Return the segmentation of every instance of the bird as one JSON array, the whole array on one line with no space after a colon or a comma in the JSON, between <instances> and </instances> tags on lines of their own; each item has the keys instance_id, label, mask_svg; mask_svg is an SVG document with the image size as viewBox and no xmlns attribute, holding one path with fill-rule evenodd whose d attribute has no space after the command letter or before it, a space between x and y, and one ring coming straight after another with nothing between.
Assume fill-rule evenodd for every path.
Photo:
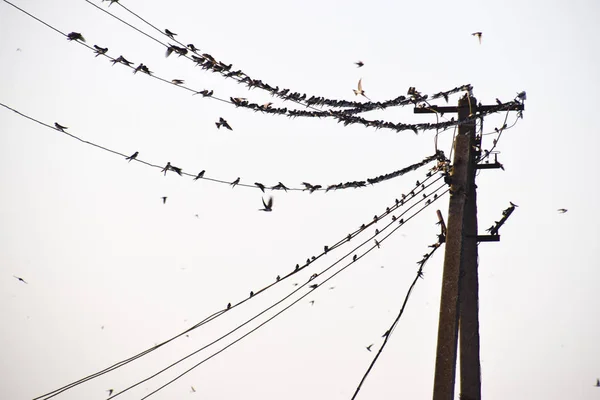
<instances>
[{"instance_id":1,"label":"bird","mask_svg":"<svg viewBox=\"0 0 600 400\"><path fill-rule=\"evenodd\" d=\"M195 388L192 386L191 385L191 390L192 392L196 392Z\"/></svg>"},{"instance_id":2,"label":"bird","mask_svg":"<svg viewBox=\"0 0 600 400\"><path fill-rule=\"evenodd\" d=\"M171 169L171 165L170 162L168 162L165 167L160 171L163 172L166 177L166 172Z\"/></svg>"},{"instance_id":3,"label":"bird","mask_svg":"<svg viewBox=\"0 0 600 400\"><path fill-rule=\"evenodd\" d=\"M375 238L374 240L375 244L377 247L378 248L380 248L380 244Z\"/></svg>"},{"instance_id":4,"label":"bird","mask_svg":"<svg viewBox=\"0 0 600 400\"><path fill-rule=\"evenodd\" d=\"M595 387L600 387L600 379L597 379L597 381Z\"/></svg>"},{"instance_id":5,"label":"bird","mask_svg":"<svg viewBox=\"0 0 600 400\"><path fill-rule=\"evenodd\" d=\"M239 177L231 183L232 188L236 186L240 181L240 177Z\"/></svg>"},{"instance_id":6,"label":"bird","mask_svg":"<svg viewBox=\"0 0 600 400\"><path fill-rule=\"evenodd\" d=\"M218 129L222 126L230 130L232 130L231 126L228 123L224 118L220 117L219 122L217 122L215 123Z\"/></svg>"},{"instance_id":7,"label":"bird","mask_svg":"<svg viewBox=\"0 0 600 400\"><path fill-rule=\"evenodd\" d=\"M269 199L267 203L266 204L263 197L262 202L264 207L263 209L259 209L259 211L271 212L272 211L273 201L273 197L269 197Z\"/></svg>"},{"instance_id":8,"label":"bird","mask_svg":"<svg viewBox=\"0 0 600 400\"><path fill-rule=\"evenodd\" d=\"M559 213L563 214L567 212L568 210L564 208L561 208L557 210Z\"/></svg>"},{"instance_id":9,"label":"bird","mask_svg":"<svg viewBox=\"0 0 600 400\"><path fill-rule=\"evenodd\" d=\"M126 157L126 161L127 159L129 163L132 160L136 159L136 158L139 154L139 153L137 150L136 152L131 155L132 156Z\"/></svg>"},{"instance_id":10,"label":"bird","mask_svg":"<svg viewBox=\"0 0 600 400\"><path fill-rule=\"evenodd\" d=\"M356 261L357 260L357 256L355 253L353 256L353 261Z\"/></svg>"},{"instance_id":11,"label":"bird","mask_svg":"<svg viewBox=\"0 0 600 400\"><path fill-rule=\"evenodd\" d=\"M262 184L258 182L253 183L264 193L265 191L265 186Z\"/></svg>"},{"instance_id":12,"label":"bird","mask_svg":"<svg viewBox=\"0 0 600 400\"><path fill-rule=\"evenodd\" d=\"M110 61L113 63L113 67L116 63L121 63L128 66L131 66L133 63L127 60L121 55L117 58Z\"/></svg>"},{"instance_id":13,"label":"bird","mask_svg":"<svg viewBox=\"0 0 600 400\"><path fill-rule=\"evenodd\" d=\"M314 289L315 289L319 286L317 284L313 284L309 286L309 288Z\"/></svg>"},{"instance_id":14,"label":"bird","mask_svg":"<svg viewBox=\"0 0 600 400\"><path fill-rule=\"evenodd\" d=\"M315 301L313 300L312 300L308 302L312 305L314 305Z\"/></svg>"},{"instance_id":15,"label":"bird","mask_svg":"<svg viewBox=\"0 0 600 400\"><path fill-rule=\"evenodd\" d=\"M100 55L105 54L108 50L108 48L103 48L99 46L95 45L94 45L96 56L96 57Z\"/></svg>"},{"instance_id":16,"label":"bird","mask_svg":"<svg viewBox=\"0 0 600 400\"><path fill-rule=\"evenodd\" d=\"M163 196L162 198L163 204L166 204L167 198L167 196Z\"/></svg>"},{"instance_id":17,"label":"bird","mask_svg":"<svg viewBox=\"0 0 600 400\"><path fill-rule=\"evenodd\" d=\"M164 31L167 36L172 39L175 40L174 38L177 34L172 32L167 29L164 30Z\"/></svg>"},{"instance_id":18,"label":"bird","mask_svg":"<svg viewBox=\"0 0 600 400\"><path fill-rule=\"evenodd\" d=\"M23 278L16 276L13 275L13 277L17 279L19 281L23 283L28 284L28 282L26 282Z\"/></svg>"},{"instance_id":19,"label":"bird","mask_svg":"<svg viewBox=\"0 0 600 400\"><path fill-rule=\"evenodd\" d=\"M68 129L68 127L60 125L59 123L55 122L54 124L55 128L63 132L67 129Z\"/></svg>"},{"instance_id":20,"label":"bird","mask_svg":"<svg viewBox=\"0 0 600 400\"><path fill-rule=\"evenodd\" d=\"M370 101L370 99L366 96L364 91L362 88L362 77L358 82L358 88L353 90L356 96L357 95L361 95L366 98Z\"/></svg>"},{"instance_id":21,"label":"bird","mask_svg":"<svg viewBox=\"0 0 600 400\"><path fill-rule=\"evenodd\" d=\"M371 348L373 345L374 344L369 344L371 345L366 346L366 348L370 353L372 351Z\"/></svg>"},{"instance_id":22,"label":"bird","mask_svg":"<svg viewBox=\"0 0 600 400\"><path fill-rule=\"evenodd\" d=\"M228 311L231 307L231 303L228 303L227 307Z\"/></svg>"},{"instance_id":23,"label":"bird","mask_svg":"<svg viewBox=\"0 0 600 400\"><path fill-rule=\"evenodd\" d=\"M173 79L171 82L176 85L180 85L184 84L184 80L180 79Z\"/></svg>"},{"instance_id":24,"label":"bird","mask_svg":"<svg viewBox=\"0 0 600 400\"><path fill-rule=\"evenodd\" d=\"M253 297L254 296L254 292L252 291L251 290L250 295L249 297Z\"/></svg>"},{"instance_id":25,"label":"bird","mask_svg":"<svg viewBox=\"0 0 600 400\"><path fill-rule=\"evenodd\" d=\"M200 171L194 179L195 180L197 180L203 177L205 172L205 170L201 170L203 171Z\"/></svg>"},{"instance_id":26,"label":"bird","mask_svg":"<svg viewBox=\"0 0 600 400\"><path fill-rule=\"evenodd\" d=\"M85 42L85 40L81 33L73 32L72 32L67 35L67 40L71 41L74 40L78 41Z\"/></svg>"},{"instance_id":27,"label":"bird","mask_svg":"<svg viewBox=\"0 0 600 400\"><path fill-rule=\"evenodd\" d=\"M359 60L360 61L355 62L355 63L357 66L357 68L363 67L364 66L364 62L363 62Z\"/></svg>"},{"instance_id":28,"label":"bird","mask_svg":"<svg viewBox=\"0 0 600 400\"><path fill-rule=\"evenodd\" d=\"M195 53L196 52L200 50L198 49L193 45L195 44L188 44L186 47L191 51Z\"/></svg>"},{"instance_id":29,"label":"bird","mask_svg":"<svg viewBox=\"0 0 600 400\"><path fill-rule=\"evenodd\" d=\"M482 38L482 32L475 32L470 35L475 36L478 38L480 44L481 44Z\"/></svg>"},{"instance_id":30,"label":"bird","mask_svg":"<svg viewBox=\"0 0 600 400\"><path fill-rule=\"evenodd\" d=\"M114 390L113 389L110 389L106 390L108 393L109 398L112 394Z\"/></svg>"}]
</instances>

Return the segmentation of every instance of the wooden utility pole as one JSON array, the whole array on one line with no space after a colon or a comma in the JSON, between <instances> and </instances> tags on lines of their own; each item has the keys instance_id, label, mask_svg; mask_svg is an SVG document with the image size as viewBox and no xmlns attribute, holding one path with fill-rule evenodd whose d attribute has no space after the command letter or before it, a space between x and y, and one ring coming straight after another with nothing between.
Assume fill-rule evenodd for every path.
<instances>
[{"instance_id":1,"label":"wooden utility pole","mask_svg":"<svg viewBox=\"0 0 600 400\"><path fill-rule=\"evenodd\" d=\"M441 297L433 397L434 400L454 400L458 333L460 332L460 384L461 398L468 400L481 400L481 383L478 305L478 256L477 251L478 241L489 240L478 237L475 174L481 149L480 144L481 137L477 137L475 121L459 124L458 133L453 144L455 153L449 181L451 188ZM477 115L477 111L486 111L495 107L478 105L475 98L467 94L458 101L458 107L438 107L416 108L414 113L442 113L457 112L459 121L464 121ZM524 110L523 104L510 106L509 110ZM500 164L496 163L488 168L497 168Z\"/></svg>"}]
</instances>

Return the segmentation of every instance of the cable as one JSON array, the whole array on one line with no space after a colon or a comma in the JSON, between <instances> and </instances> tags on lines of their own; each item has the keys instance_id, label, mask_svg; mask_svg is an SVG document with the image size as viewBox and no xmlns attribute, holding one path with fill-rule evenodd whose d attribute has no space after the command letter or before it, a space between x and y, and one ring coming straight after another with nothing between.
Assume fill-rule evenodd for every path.
<instances>
[{"instance_id":1,"label":"cable","mask_svg":"<svg viewBox=\"0 0 600 400\"><path fill-rule=\"evenodd\" d=\"M267 189L273 190L296 191L308 191L312 193L316 191L322 191L326 193L331 190L335 190L366 187L368 185L372 185L398 177L415 170L436 160L444 159L443 153L439 152L438 153L427 157L421 161L395 171L365 180L357 181L350 181L343 183L327 185L314 185L304 182L305 188L288 188L280 182L276 185L270 186L266 186L257 182L253 185L241 183L237 183L236 186L262 190ZM155 168L161 169L161 172L173 171L180 175L190 176L196 180L201 179L222 184L230 185L233 183L223 180L204 176L204 171L196 175L184 172L180 168L174 167L168 164L168 167L162 166L141 160L136 156L133 158L122 153L82 139L77 136L40 121L2 103L0 105L30 120L64 134L81 142L120 156L143 164ZM262 189L259 185L263 186Z\"/></svg>"}]
</instances>

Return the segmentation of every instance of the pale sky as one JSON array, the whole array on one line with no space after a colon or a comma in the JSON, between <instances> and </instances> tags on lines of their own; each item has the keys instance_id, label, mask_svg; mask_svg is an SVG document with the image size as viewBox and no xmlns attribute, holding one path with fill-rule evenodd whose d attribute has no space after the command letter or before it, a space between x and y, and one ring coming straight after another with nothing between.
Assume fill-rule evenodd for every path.
<instances>
[{"instance_id":1,"label":"pale sky","mask_svg":"<svg viewBox=\"0 0 600 400\"><path fill-rule=\"evenodd\" d=\"M214 2L122 0L123 4L157 26L178 33L177 39L274 86L336 99L363 100L351 92L361 77L367 96L377 102L405 95L410 86L429 94L472 83L475 97L484 104L512 100L519 91L528 91L524 119L502 134L497 149L505 170L482 171L477 178L480 234L498 219L511 200L519 206L500 231L501 242L479 245L482 394L484 399L599 399L600 357L600 281L597 153L600 139L594 115L599 90L600 4L596 1L445 1L409 2L305 1L291 3L271 0ZM266 286L382 212L422 179L430 166L366 188L313 193L273 191L273 213L260 212L262 192L159 171L80 142L0 107L0 349L0 392L5 399L31 399L103 369L178 334L208 316ZM139 159L163 166L167 161L193 175L205 168L207 178L298 187L305 181L323 185L365 179L398 170L434 154L434 131L414 133L339 124L334 119L296 118L263 114L199 96L99 57L2 1L0 9L0 102L52 126L57 121L78 137L127 155L139 151ZM396 317L422 257L439 232L435 209L447 216L447 195L406 224L377 248L255 332L149 398L154 399L350 399L366 369L382 342L381 336ZM88 44L108 47L108 55L146 64L157 77L182 79L193 90L212 89L220 98L245 97L252 102L290 108L298 106L203 70L177 54L165 59L165 48L82 0L11 0L14 4L61 31L82 33ZM443 246L426 266L424 279L418 281L399 324L357 399L432 398L443 254ZM58 395L55 399L106 399L110 388L116 393L202 347L284 297L358 245L373 229L207 325L130 364ZM117 399L140 399L274 314L270 312L232 335ZM414 115L411 106L364 113L365 118L410 123L435 121L434 115ZM170 41L118 6L95 0L91 1L164 42ZM503 124L504 113L484 118L484 134ZM438 146L449 155L453 129L439 135ZM220 116L228 120L234 131L215 128ZM484 136L483 148L489 148L495 135ZM470 35L482 30L482 43ZM463 93L449 97L453 106Z\"/></svg>"}]
</instances>

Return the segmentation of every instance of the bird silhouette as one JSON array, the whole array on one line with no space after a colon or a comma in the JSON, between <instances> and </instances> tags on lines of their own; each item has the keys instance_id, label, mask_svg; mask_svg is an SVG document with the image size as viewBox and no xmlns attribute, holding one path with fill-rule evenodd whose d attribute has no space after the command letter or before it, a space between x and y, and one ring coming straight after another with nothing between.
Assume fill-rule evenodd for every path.
<instances>
[{"instance_id":1,"label":"bird silhouette","mask_svg":"<svg viewBox=\"0 0 600 400\"><path fill-rule=\"evenodd\" d=\"M227 307L228 311L231 307L231 303L228 303Z\"/></svg>"},{"instance_id":2,"label":"bird silhouette","mask_svg":"<svg viewBox=\"0 0 600 400\"><path fill-rule=\"evenodd\" d=\"M357 89L353 89L355 95L361 95L369 100L370 100L365 94L365 93L362 87L362 78L358 80L358 85Z\"/></svg>"},{"instance_id":3,"label":"bird silhouette","mask_svg":"<svg viewBox=\"0 0 600 400\"><path fill-rule=\"evenodd\" d=\"M315 289L319 286L317 284L313 284L309 286L309 288L314 289Z\"/></svg>"},{"instance_id":4,"label":"bird silhouette","mask_svg":"<svg viewBox=\"0 0 600 400\"><path fill-rule=\"evenodd\" d=\"M109 398L112 394L114 390L112 389L108 389L107 391L108 393Z\"/></svg>"},{"instance_id":5,"label":"bird silhouette","mask_svg":"<svg viewBox=\"0 0 600 400\"><path fill-rule=\"evenodd\" d=\"M263 209L259 209L259 211L271 212L272 211L273 201L273 197L269 197L269 199L267 203L265 203L264 198L262 199L263 207L264 207Z\"/></svg>"},{"instance_id":6,"label":"bird silhouette","mask_svg":"<svg viewBox=\"0 0 600 400\"><path fill-rule=\"evenodd\" d=\"M597 381L595 387L600 387L600 379L597 379Z\"/></svg>"},{"instance_id":7,"label":"bird silhouette","mask_svg":"<svg viewBox=\"0 0 600 400\"><path fill-rule=\"evenodd\" d=\"M136 159L136 158L139 154L139 153L137 150L136 152L131 155L132 156L126 157L126 161L127 159L129 163L132 160Z\"/></svg>"},{"instance_id":8,"label":"bird silhouette","mask_svg":"<svg viewBox=\"0 0 600 400\"><path fill-rule=\"evenodd\" d=\"M369 344L371 345L366 346L366 348L369 352L373 351L371 349L373 345L374 344Z\"/></svg>"},{"instance_id":9,"label":"bird silhouette","mask_svg":"<svg viewBox=\"0 0 600 400\"><path fill-rule=\"evenodd\" d=\"M200 171L194 179L195 180L201 179L204 176L205 170L201 170L203 171Z\"/></svg>"},{"instance_id":10,"label":"bird silhouette","mask_svg":"<svg viewBox=\"0 0 600 400\"><path fill-rule=\"evenodd\" d=\"M174 37L175 36L178 34L174 33L167 29L164 30L164 31L167 36L172 39L175 40Z\"/></svg>"},{"instance_id":11,"label":"bird silhouette","mask_svg":"<svg viewBox=\"0 0 600 400\"><path fill-rule=\"evenodd\" d=\"M96 55L95 57L99 56L100 55L105 54L108 50L108 48L103 48L99 46L95 45L94 46Z\"/></svg>"},{"instance_id":12,"label":"bird silhouette","mask_svg":"<svg viewBox=\"0 0 600 400\"><path fill-rule=\"evenodd\" d=\"M188 44L186 47L191 51L195 53L199 51L199 49L198 49L193 45L195 44Z\"/></svg>"},{"instance_id":13,"label":"bird silhouette","mask_svg":"<svg viewBox=\"0 0 600 400\"><path fill-rule=\"evenodd\" d=\"M482 38L482 32L475 32L470 35L475 36L478 38L480 44L481 44Z\"/></svg>"},{"instance_id":14,"label":"bird silhouette","mask_svg":"<svg viewBox=\"0 0 600 400\"><path fill-rule=\"evenodd\" d=\"M309 303L314 306L315 301L314 300L310 300Z\"/></svg>"},{"instance_id":15,"label":"bird silhouette","mask_svg":"<svg viewBox=\"0 0 600 400\"><path fill-rule=\"evenodd\" d=\"M236 186L240 181L240 177L239 177L231 183L232 188Z\"/></svg>"},{"instance_id":16,"label":"bird silhouette","mask_svg":"<svg viewBox=\"0 0 600 400\"><path fill-rule=\"evenodd\" d=\"M355 62L355 63L357 66L357 68L360 68L364 66L364 63L363 62L359 60L360 61Z\"/></svg>"},{"instance_id":17,"label":"bird silhouette","mask_svg":"<svg viewBox=\"0 0 600 400\"><path fill-rule=\"evenodd\" d=\"M264 193L265 191L265 186L262 184L258 182L253 183Z\"/></svg>"},{"instance_id":18,"label":"bird silhouette","mask_svg":"<svg viewBox=\"0 0 600 400\"><path fill-rule=\"evenodd\" d=\"M519 206L509 201L510 205L513 207L517 207Z\"/></svg>"},{"instance_id":19,"label":"bird silhouette","mask_svg":"<svg viewBox=\"0 0 600 400\"><path fill-rule=\"evenodd\" d=\"M67 35L67 40L71 41L74 40L78 41L85 42L85 40L81 33L76 32L72 32Z\"/></svg>"},{"instance_id":20,"label":"bird silhouette","mask_svg":"<svg viewBox=\"0 0 600 400\"><path fill-rule=\"evenodd\" d=\"M129 66L131 66L133 63L127 60L121 55L117 58L110 61L113 63L113 67L116 63L120 63Z\"/></svg>"},{"instance_id":21,"label":"bird silhouette","mask_svg":"<svg viewBox=\"0 0 600 400\"><path fill-rule=\"evenodd\" d=\"M167 196L163 196L162 198L163 204L166 204L167 198Z\"/></svg>"},{"instance_id":22,"label":"bird silhouette","mask_svg":"<svg viewBox=\"0 0 600 400\"><path fill-rule=\"evenodd\" d=\"M184 80L180 79L173 79L171 82L176 85L180 85L184 84Z\"/></svg>"},{"instance_id":23,"label":"bird silhouette","mask_svg":"<svg viewBox=\"0 0 600 400\"><path fill-rule=\"evenodd\" d=\"M28 284L28 282L26 282L23 278L16 276L13 275L13 277L17 279L19 281L23 283Z\"/></svg>"},{"instance_id":24,"label":"bird silhouette","mask_svg":"<svg viewBox=\"0 0 600 400\"><path fill-rule=\"evenodd\" d=\"M192 386L191 387L191 392L196 392L195 388Z\"/></svg>"},{"instance_id":25,"label":"bird silhouette","mask_svg":"<svg viewBox=\"0 0 600 400\"><path fill-rule=\"evenodd\" d=\"M249 297L253 297L254 296L254 292L252 291L251 290L250 295Z\"/></svg>"},{"instance_id":26,"label":"bird silhouette","mask_svg":"<svg viewBox=\"0 0 600 400\"><path fill-rule=\"evenodd\" d=\"M55 122L54 124L55 128L63 132L67 129L68 129L68 127L60 125L59 123Z\"/></svg>"},{"instance_id":27,"label":"bird silhouette","mask_svg":"<svg viewBox=\"0 0 600 400\"><path fill-rule=\"evenodd\" d=\"M224 118L220 117L219 122L217 122L215 123L218 129L222 126L228 129L228 130L232 130L231 126L228 123Z\"/></svg>"},{"instance_id":28,"label":"bird silhouette","mask_svg":"<svg viewBox=\"0 0 600 400\"><path fill-rule=\"evenodd\" d=\"M567 212L568 210L564 208L561 208L557 210L559 213L563 214Z\"/></svg>"}]
</instances>

